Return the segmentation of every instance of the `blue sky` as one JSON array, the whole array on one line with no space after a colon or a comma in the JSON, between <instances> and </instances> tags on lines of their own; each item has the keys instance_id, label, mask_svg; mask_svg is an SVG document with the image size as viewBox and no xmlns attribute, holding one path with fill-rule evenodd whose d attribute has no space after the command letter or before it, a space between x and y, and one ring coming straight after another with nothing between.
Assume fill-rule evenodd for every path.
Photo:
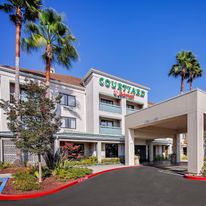
<instances>
[{"instance_id":1,"label":"blue sky","mask_svg":"<svg viewBox=\"0 0 206 206\"><path fill-rule=\"evenodd\" d=\"M48 7L52 7L65 15L65 20L68 24L71 30L78 40L76 47L80 56L80 61L73 64L72 70L66 70L60 66L54 65L56 72L81 77L92 67L99 69L112 74L150 87L149 99L155 103L178 94L180 85L180 79L169 78L167 74L172 64L175 63L175 56L178 51L185 50L192 50L197 57L204 71L206 70L206 1L202 0L140 0L55 0L46 0L45 3ZM10 23L7 15L0 12L0 23L1 27L0 38L0 45L1 51L0 60L0 64L14 65L15 45L15 27ZM41 54L35 52L29 55L22 51L21 63L21 67L44 70L44 65L41 59ZM194 82L194 86L206 90L206 75ZM188 84L185 89L188 90Z\"/></svg>"}]
</instances>

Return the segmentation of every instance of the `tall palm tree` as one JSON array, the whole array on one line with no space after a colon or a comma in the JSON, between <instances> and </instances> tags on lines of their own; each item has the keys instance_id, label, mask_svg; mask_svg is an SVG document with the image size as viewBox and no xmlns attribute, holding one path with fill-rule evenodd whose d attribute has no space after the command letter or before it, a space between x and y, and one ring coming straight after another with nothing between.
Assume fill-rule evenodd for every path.
<instances>
[{"instance_id":1,"label":"tall palm tree","mask_svg":"<svg viewBox=\"0 0 206 206\"><path fill-rule=\"evenodd\" d=\"M22 43L22 47L29 52L40 49L44 50L43 54L43 58L46 63L46 83L48 87L48 97L49 95L49 89L50 79L51 67L52 63L56 63L63 66L68 69L71 67L71 62L78 59L78 55L76 50L73 44L76 40L70 31L70 30L66 24L64 24L62 16L52 9L45 9L39 13L39 24L36 24L30 21L26 26L26 30L28 35L27 38L23 38Z\"/></svg>"},{"instance_id":2,"label":"tall palm tree","mask_svg":"<svg viewBox=\"0 0 206 206\"><path fill-rule=\"evenodd\" d=\"M194 56L191 51L181 51L183 52L179 52L176 56L176 64L174 64L170 70L168 75L170 76L174 76L176 78L180 76L181 78L180 94L182 94L184 91L184 80L188 78L189 74L188 73L189 70L192 66L192 60Z\"/></svg>"},{"instance_id":3,"label":"tall palm tree","mask_svg":"<svg viewBox=\"0 0 206 206\"><path fill-rule=\"evenodd\" d=\"M195 57L192 62L192 66L189 70L188 72L189 74L188 81L187 81L190 85L190 92L192 89L193 80L197 78L202 76L203 72L203 70L202 70L200 65L197 59Z\"/></svg>"},{"instance_id":4,"label":"tall palm tree","mask_svg":"<svg viewBox=\"0 0 206 206\"><path fill-rule=\"evenodd\" d=\"M8 14L10 19L14 24L16 27L16 50L15 69L15 99L18 104L19 100L20 88L19 83L19 79L20 59L20 44L21 32L22 24L26 21L34 21L38 16L38 11L40 8L41 4L41 0L5 0L4 4L0 4L0 10L1 10Z\"/></svg>"}]
</instances>

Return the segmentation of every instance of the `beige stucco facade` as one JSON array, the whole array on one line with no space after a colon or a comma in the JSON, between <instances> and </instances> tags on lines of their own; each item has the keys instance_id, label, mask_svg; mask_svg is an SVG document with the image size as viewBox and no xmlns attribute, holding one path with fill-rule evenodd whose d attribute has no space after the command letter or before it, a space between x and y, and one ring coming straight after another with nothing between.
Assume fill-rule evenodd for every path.
<instances>
[{"instance_id":1,"label":"beige stucco facade","mask_svg":"<svg viewBox=\"0 0 206 206\"><path fill-rule=\"evenodd\" d=\"M126 164L130 165L134 165L134 144L137 139L151 141L155 138L161 138L168 137L173 138L173 149L176 154L177 159L180 159L180 138L182 133L187 133L188 155L188 172L193 173L199 174L202 169L204 161L204 133L206 122L205 124L206 104L205 106L206 98L206 93L198 89L193 91L183 94L162 102L153 106L144 109L131 114L127 115L125 119L125 152Z\"/></svg>"},{"instance_id":2,"label":"beige stucco facade","mask_svg":"<svg viewBox=\"0 0 206 206\"><path fill-rule=\"evenodd\" d=\"M84 145L84 156L96 156L99 161L107 157L106 146L109 144L114 144L118 145L117 151L118 157L124 158L125 152L124 146L125 126L125 115L148 107L148 96L149 88L95 69L91 69L80 82L81 84L77 85L66 83L55 79L51 79L50 91L52 97L62 94L74 97L75 99L75 106L71 106L62 104L57 105L57 113L62 119L67 118L72 118L75 122L75 127L71 128L62 126L58 134L56 134L55 151L59 148L62 142L70 142ZM8 130L6 116L1 108L0 111L0 161L15 159L15 149L10 141L11 137ZM0 66L0 99L10 101L11 87L14 82L15 75L14 70L8 67ZM44 76L37 73L24 70L20 72L20 83L22 86L25 82L25 78L40 82L44 80ZM171 142L159 139L152 142L155 146L154 153L158 155L162 155L162 146L171 146ZM145 160L149 160L148 149L149 142L144 141L136 141L135 146L143 146L145 151Z\"/></svg>"}]
</instances>

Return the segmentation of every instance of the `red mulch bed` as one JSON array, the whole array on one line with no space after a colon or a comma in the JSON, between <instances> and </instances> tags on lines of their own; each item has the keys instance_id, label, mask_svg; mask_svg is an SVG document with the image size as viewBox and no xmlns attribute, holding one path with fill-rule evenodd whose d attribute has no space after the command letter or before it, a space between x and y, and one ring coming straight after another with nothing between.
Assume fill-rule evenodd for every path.
<instances>
[{"instance_id":1,"label":"red mulch bed","mask_svg":"<svg viewBox=\"0 0 206 206\"><path fill-rule=\"evenodd\" d=\"M8 181L2 193L3 194L21 194L34 193L42 191L46 191L54 189L67 183L71 181L71 180L67 182L63 182L58 180L53 176L51 176L42 180L44 181L41 184L41 188L39 190L27 191L21 191L17 190L14 188L14 184L12 184L13 179L11 177ZM16 171L24 169L22 168L5 168L7 169L0 170L0 174L11 173L13 174L17 172Z\"/></svg>"},{"instance_id":2,"label":"red mulch bed","mask_svg":"<svg viewBox=\"0 0 206 206\"><path fill-rule=\"evenodd\" d=\"M13 184L12 183L12 179L9 179L9 180L6 185L6 186L3 191L2 194L21 194L34 193L42 191L47 191L53 189L54 189L67 183L65 182L63 182L56 180L56 178L52 176L50 177L49 177L43 180L43 182L41 184L41 188L39 190L25 191L20 191L15 189Z\"/></svg>"},{"instance_id":3,"label":"red mulch bed","mask_svg":"<svg viewBox=\"0 0 206 206\"><path fill-rule=\"evenodd\" d=\"M0 174L6 174L6 173L10 173L13 174L16 173L16 171L20 170L20 168L19 167L14 167L14 168L6 168L6 169L2 169L2 170L0 170ZM22 168L21 169L22 169Z\"/></svg>"}]
</instances>

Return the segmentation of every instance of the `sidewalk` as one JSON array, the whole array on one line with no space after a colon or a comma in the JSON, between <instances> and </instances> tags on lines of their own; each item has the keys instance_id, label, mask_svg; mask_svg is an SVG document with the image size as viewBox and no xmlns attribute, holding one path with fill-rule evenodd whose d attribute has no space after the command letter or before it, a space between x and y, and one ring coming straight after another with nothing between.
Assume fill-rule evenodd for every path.
<instances>
[{"instance_id":1,"label":"sidewalk","mask_svg":"<svg viewBox=\"0 0 206 206\"><path fill-rule=\"evenodd\" d=\"M11 178L12 176L12 174L10 173L6 173L4 174L0 174L0 178Z\"/></svg>"},{"instance_id":2,"label":"sidewalk","mask_svg":"<svg viewBox=\"0 0 206 206\"><path fill-rule=\"evenodd\" d=\"M100 172L106 170L117 168L124 167L128 167L126 165L122 164L117 164L113 165L99 165L89 166L88 168L92 169L93 171L93 173Z\"/></svg>"},{"instance_id":3,"label":"sidewalk","mask_svg":"<svg viewBox=\"0 0 206 206\"><path fill-rule=\"evenodd\" d=\"M172 163L169 161L165 161L161 162L155 162L145 163L142 165L154 167L165 170L175 173L179 174L180 175L185 175L183 174L187 173L187 162L182 162L174 164L170 164Z\"/></svg>"}]
</instances>

